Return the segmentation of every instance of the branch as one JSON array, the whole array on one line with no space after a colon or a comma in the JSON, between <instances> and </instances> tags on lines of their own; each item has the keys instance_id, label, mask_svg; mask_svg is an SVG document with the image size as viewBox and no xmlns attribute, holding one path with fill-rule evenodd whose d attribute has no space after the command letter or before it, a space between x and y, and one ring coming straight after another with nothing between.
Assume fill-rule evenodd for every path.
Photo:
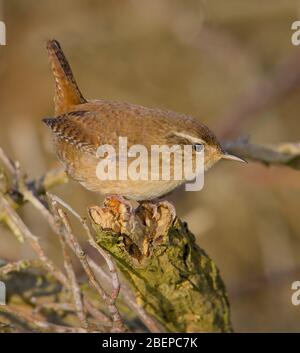
<instances>
[{"instance_id":1,"label":"branch","mask_svg":"<svg viewBox=\"0 0 300 353\"><path fill-rule=\"evenodd\" d=\"M0 195L0 210L5 213L12 223L14 227L23 237L37 255L41 262L47 269L53 277L57 279L63 286L68 282L66 277L61 271L46 255L44 251L39 242L39 238L32 233L27 227L19 216L13 209L5 198L5 197Z\"/></svg>"},{"instance_id":2,"label":"branch","mask_svg":"<svg viewBox=\"0 0 300 353\"><path fill-rule=\"evenodd\" d=\"M59 237L63 253L64 262L64 266L68 277L72 293L74 307L76 308L76 312L80 323L82 327L88 331L89 327L82 299L82 294L78 283L77 280L74 269L72 265L71 259L68 253L67 248L67 244L64 236L60 237ZM59 215L60 214L60 210L58 209L57 211Z\"/></svg>"},{"instance_id":3,"label":"branch","mask_svg":"<svg viewBox=\"0 0 300 353\"><path fill-rule=\"evenodd\" d=\"M18 272L22 270L25 270L29 268L41 268L45 267L42 262L42 261L38 259L33 259L35 260L21 260L13 263L9 263L1 267L0 268L0 277L6 276L8 274L12 272Z\"/></svg>"},{"instance_id":4,"label":"branch","mask_svg":"<svg viewBox=\"0 0 300 353\"><path fill-rule=\"evenodd\" d=\"M71 226L68 220L65 212L61 209L57 207L56 203L57 202L50 198L51 201L54 208L56 208L60 218L66 231L64 233L67 242L78 258L87 276L90 283L96 290L106 303L112 315L114 324L114 330L117 332L122 332L126 330L124 326L120 315L115 305L114 300L109 300L111 299L104 290L98 281L87 260L87 257L81 246L73 234Z\"/></svg>"},{"instance_id":5,"label":"branch","mask_svg":"<svg viewBox=\"0 0 300 353\"><path fill-rule=\"evenodd\" d=\"M156 206L144 204L136 210L131 210L121 201L106 199L104 207L93 206L89 208L89 215L97 236L96 242L113 256L117 265L131 285L137 299L141 303L148 315L152 316L171 332L231 332L229 313L229 306L225 289L217 268L210 258L196 245L194 236L189 232L185 224L178 220L173 218L173 208L166 207L166 203L160 203Z\"/></svg>"},{"instance_id":6,"label":"branch","mask_svg":"<svg viewBox=\"0 0 300 353\"><path fill-rule=\"evenodd\" d=\"M225 142L223 145L224 149L229 152L239 156L243 158L248 159L255 161L260 162L266 165L276 164L277 165L287 166L295 169L300 170L300 142L296 143L281 143L273 145L263 145L250 143L247 139L240 139L238 140Z\"/></svg>"},{"instance_id":7,"label":"branch","mask_svg":"<svg viewBox=\"0 0 300 353\"><path fill-rule=\"evenodd\" d=\"M47 332L68 333L66 332L73 333L82 333L86 331L81 328L72 327L57 325L53 324L49 322L43 321L31 314L30 314L23 312L16 308L9 306L0 306L0 314L1 312L9 316L11 316L15 317L21 321L26 323L29 327L37 328L39 330L43 332Z\"/></svg>"},{"instance_id":8,"label":"branch","mask_svg":"<svg viewBox=\"0 0 300 353\"><path fill-rule=\"evenodd\" d=\"M85 219L83 218L74 210L67 204L57 196L47 193L48 197L54 202L59 203L75 216L79 221L85 230L88 237L89 242L105 260L109 269L111 276L113 290L111 294L111 298L114 304L120 292L120 284L117 272L114 264L112 258L109 253L106 252L98 245L93 237Z\"/></svg>"}]
</instances>

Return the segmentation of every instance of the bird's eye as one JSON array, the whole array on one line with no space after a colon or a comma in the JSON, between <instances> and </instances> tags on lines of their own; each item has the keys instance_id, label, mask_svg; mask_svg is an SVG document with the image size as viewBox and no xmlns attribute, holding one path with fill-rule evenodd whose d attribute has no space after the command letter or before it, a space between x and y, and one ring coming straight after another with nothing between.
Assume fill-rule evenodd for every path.
<instances>
[{"instance_id":1,"label":"bird's eye","mask_svg":"<svg viewBox=\"0 0 300 353\"><path fill-rule=\"evenodd\" d=\"M197 152L201 152L203 148L203 144L193 144L193 149Z\"/></svg>"}]
</instances>

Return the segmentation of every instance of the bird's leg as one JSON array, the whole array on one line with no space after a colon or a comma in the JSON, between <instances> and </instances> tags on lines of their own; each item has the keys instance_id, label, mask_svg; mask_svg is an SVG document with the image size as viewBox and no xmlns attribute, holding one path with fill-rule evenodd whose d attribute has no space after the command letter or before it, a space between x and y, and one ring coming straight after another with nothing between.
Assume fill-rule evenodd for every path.
<instances>
[{"instance_id":1,"label":"bird's leg","mask_svg":"<svg viewBox=\"0 0 300 353\"><path fill-rule=\"evenodd\" d=\"M136 210L131 203L131 202L120 195L113 194L106 196L104 202L104 206L100 212L106 213L106 217L102 218L107 220L107 224L109 228L112 228L116 231L122 234L127 236L127 241L135 243L137 247L141 248L143 241L145 232L145 228L140 218L136 216Z\"/></svg>"},{"instance_id":2,"label":"bird's leg","mask_svg":"<svg viewBox=\"0 0 300 353\"><path fill-rule=\"evenodd\" d=\"M112 195L108 195L105 197L104 204L105 206L109 206L113 208L116 207L120 207L120 205L124 205L126 208L128 212L132 213L133 209L132 205L129 200L125 199L123 196L115 194L110 194Z\"/></svg>"},{"instance_id":3,"label":"bird's leg","mask_svg":"<svg viewBox=\"0 0 300 353\"><path fill-rule=\"evenodd\" d=\"M126 233L134 233L135 225L135 211L132 206L130 202L120 195L116 195L112 194L107 196L104 201L104 209L108 210L110 214L114 216L114 222L118 224L121 232Z\"/></svg>"},{"instance_id":4,"label":"bird's leg","mask_svg":"<svg viewBox=\"0 0 300 353\"><path fill-rule=\"evenodd\" d=\"M149 257L155 247L164 243L168 238L168 232L174 223L176 216L176 212L174 206L166 200L148 201L141 202L138 208L134 209L129 201L118 195L110 195L105 198L103 207L93 206L89 208L89 213L94 222L103 229L111 229L115 234L119 234L120 240L118 247L124 246L125 252L129 257L137 260L141 264L144 259ZM108 237L105 241L110 241ZM112 241L111 245L116 244Z\"/></svg>"}]
</instances>

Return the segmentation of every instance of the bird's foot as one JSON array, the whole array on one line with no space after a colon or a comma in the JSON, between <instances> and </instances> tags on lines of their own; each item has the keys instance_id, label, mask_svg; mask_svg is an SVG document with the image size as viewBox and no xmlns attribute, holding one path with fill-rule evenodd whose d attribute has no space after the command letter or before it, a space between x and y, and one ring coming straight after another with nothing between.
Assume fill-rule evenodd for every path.
<instances>
[{"instance_id":1,"label":"bird's foot","mask_svg":"<svg viewBox=\"0 0 300 353\"><path fill-rule=\"evenodd\" d=\"M104 201L104 206L109 207L113 209L116 209L116 211L120 211L120 208L125 209L128 213L132 213L133 209L132 204L126 199L123 196L119 195L112 194L107 196L106 197Z\"/></svg>"},{"instance_id":2,"label":"bird's foot","mask_svg":"<svg viewBox=\"0 0 300 353\"><path fill-rule=\"evenodd\" d=\"M104 201L104 207L94 206L90 208L90 214L94 222L99 225L104 229L112 229L115 233L122 234L124 238L124 244L128 247L133 248L133 245L140 250L140 255L136 257L140 262L143 256L148 257L155 246L163 243L166 236L176 217L175 207L169 202L165 200L145 201L141 202L137 209L134 209L129 201L119 195L108 195Z\"/></svg>"},{"instance_id":3,"label":"bird's foot","mask_svg":"<svg viewBox=\"0 0 300 353\"><path fill-rule=\"evenodd\" d=\"M113 229L117 232L126 234L130 234L134 232L136 222L133 208L130 202L123 197L119 195L107 195L104 201L104 207L99 207L100 211L103 215L103 219L106 220L107 227Z\"/></svg>"}]
</instances>

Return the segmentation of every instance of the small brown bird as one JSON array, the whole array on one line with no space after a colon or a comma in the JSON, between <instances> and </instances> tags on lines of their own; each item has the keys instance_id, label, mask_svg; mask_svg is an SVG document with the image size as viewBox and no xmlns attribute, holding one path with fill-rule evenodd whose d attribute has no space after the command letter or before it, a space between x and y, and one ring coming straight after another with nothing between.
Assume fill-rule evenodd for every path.
<instances>
[{"instance_id":1,"label":"small brown bird","mask_svg":"<svg viewBox=\"0 0 300 353\"><path fill-rule=\"evenodd\" d=\"M129 147L135 145L144 145L149 152L152 145L162 145L183 147L187 145L204 145L204 159L205 171L222 158L239 161L244 161L236 156L230 155L223 151L215 135L210 129L193 118L189 116L166 110L150 108L128 103L103 100L86 100L81 93L76 83L69 65L59 43L55 40L51 40L46 43L55 82L55 117L42 120L51 128L58 157L65 167L69 176L79 182L88 189L107 195L118 195L138 201L155 199L170 192L187 180L186 176L176 180L172 179L168 180L131 180L100 180L96 172L99 161L97 154L97 147L108 144L114 146L118 152L119 137L127 137ZM160 159L160 167L167 161ZM191 158L195 163L195 152ZM171 162L171 167L175 163Z\"/></svg>"}]
</instances>

